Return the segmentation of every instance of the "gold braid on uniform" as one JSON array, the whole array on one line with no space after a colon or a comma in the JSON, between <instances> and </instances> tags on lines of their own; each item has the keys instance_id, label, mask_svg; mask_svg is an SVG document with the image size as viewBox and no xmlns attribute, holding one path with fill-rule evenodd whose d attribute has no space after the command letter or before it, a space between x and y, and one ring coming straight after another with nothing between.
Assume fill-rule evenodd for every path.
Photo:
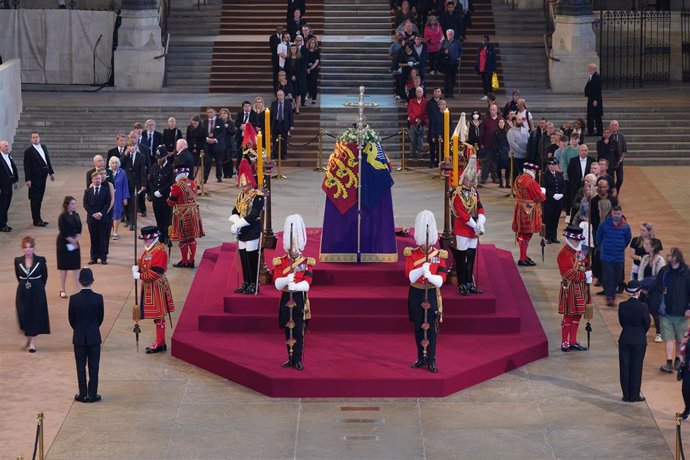
<instances>
[{"instance_id":1,"label":"gold braid on uniform","mask_svg":"<svg viewBox=\"0 0 690 460\"><path fill-rule=\"evenodd\" d=\"M240 191L235 204L235 207L239 213L240 217L243 218L250 214L252 210L253 200L255 196L260 196L264 194L260 191L256 190L252 190L247 192Z\"/></svg>"},{"instance_id":2,"label":"gold braid on uniform","mask_svg":"<svg viewBox=\"0 0 690 460\"><path fill-rule=\"evenodd\" d=\"M450 209L451 213L454 217L458 217L454 208L452 204L456 197L457 196L467 210L471 217L475 218L477 214L478 195L473 188L467 188L463 186L459 186L455 188L455 189L451 198L451 202Z\"/></svg>"}]
</instances>

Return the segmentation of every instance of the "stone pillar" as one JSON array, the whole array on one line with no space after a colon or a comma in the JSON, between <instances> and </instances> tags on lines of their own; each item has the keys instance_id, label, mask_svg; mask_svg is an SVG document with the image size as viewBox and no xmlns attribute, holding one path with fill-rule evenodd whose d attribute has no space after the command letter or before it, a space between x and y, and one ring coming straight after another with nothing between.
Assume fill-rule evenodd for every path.
<instances>
[{"instance_id":1,"label":"stone pillar","mask_svg":"<svg viewBox=\"0 0 690 460\"><path fill-rule=\"evenodd\" d=\"M122 91L136 90L154 90L162 88L165 68L165 58L153 59L163 54L164 50L162 44L158 10L155 0L123 0L121 14L122 22L119 29L118 42L118 47L114 54L115 88Z\"/></svg>"},{"instance_id":2,"label":"stone pillar","mask_svg":"<svg viewBox=\"0 0 690 460\"><path fill-rule=\"evenodd\" d=\"M594 20L590 3L586 0L560 0L557 6L554 24L555 28L552 38L552 56L560 61L549 59L549 69L550 83L553 93L582 93L587 77L587 66L590 62L599 65L599 57L596 51L596 36L593 29Z\"/></svg>"}]
</instances>

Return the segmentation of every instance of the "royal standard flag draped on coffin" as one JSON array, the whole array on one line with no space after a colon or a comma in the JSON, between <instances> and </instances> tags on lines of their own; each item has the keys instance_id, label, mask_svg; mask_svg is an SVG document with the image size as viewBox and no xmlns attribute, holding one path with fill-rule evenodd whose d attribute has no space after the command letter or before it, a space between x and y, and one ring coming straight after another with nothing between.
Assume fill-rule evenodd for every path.
<instances>
[{"instance_id":1,"label":"royal standard flag draped on coffin","mask_svg":"<svg viewBox=\"0 0 690 460\"><path fill-rule=\"evenodd\" d=\"M322 185L322 189L326 194L328 198L341 214L347 212L351 207L357 203L357 190L359 178L358 177L359 170L358 165L358 151L356 143L348 142L336 142L333 153L329 157L327 168Z\"/></svg>"},{"instance_id":2,"label":"royal standard flag draped on coffin","mask_svg":"<svg viewBox=\"0 0 690 460\"><path fill-rule=\"evenodd\" d=\"M390 164L387 157L384 152L380 142L369 142L363 150L362 155L363 164L361 172L362 188L362 205L366 207L370 210L375 210L385 194L389 193L394 183L390 170Z\"/></svg>"}]
</instances>

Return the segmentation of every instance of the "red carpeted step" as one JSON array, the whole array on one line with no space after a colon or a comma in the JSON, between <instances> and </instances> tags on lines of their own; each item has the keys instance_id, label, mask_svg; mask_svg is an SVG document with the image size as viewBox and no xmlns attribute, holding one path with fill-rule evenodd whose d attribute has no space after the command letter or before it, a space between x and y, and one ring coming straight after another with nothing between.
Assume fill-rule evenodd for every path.
<instances>
[{"instance_id":1,"label":"red carpeted step","mask_svg":"<svg viewBox=\"0 0 690 460\"><path fill-rule=\"evenodd\" d=\"M316 331L345 332L368 331L382 333L390 333L403 332L410 329L410 323L406 311L406 304L402 303L400 307L405 309L404 314L392 315L369 315L313 316L309 327ZM449 333L464 333L481 334L512 333L520 331L520 314L516 311L508 311L487 315L478 314L458 316L444 313L444 321L441 325L442 330ZM265 313L230 315L222 313L214 314L204 314L199 316L199 327L201 331L210 332L265 332L278 328L277 305L273 314Z\"/></svg>"},{"instance_id":2,"label":"red carpeted step","mask_svg":"<svg viewBox=\"0 0 690 460\"><path fill-rule=\"evenodd\" d=\"M347 315L388 314L397 314L401 312L401 305L406 305L408 290L408 286L393 286L381 291L369 290L354 300L350 296L352 292L351 287L331 286L326 287L318 285L309 294L311 305L313 309L319 316L339 314ZM449 314L455 314L459 311L463 314L487 314L496 312L495 297L489 293L464 297L458 295L455 286L447 285L442 290L445 311ZM263 286L259 295L252 297L250 302L246 295L238 294L227 295L224 300L224 312L237 314L258 313L269 313L275 310L280 294L269 286Z\"/></svg>"},{"instance_id":3,"label":"red carpeted step","mask_svg":"<svg viewBox=\"0 0 690 460\"><path fill-rule=\"evenodd\" d=\"M304 358L305 369L301 372L279 366L288 356L281 330L273 333L257 334L212 334L193 331L176 332L172 340L172 355L271 397L439 397L446 396L526 364L547 355L546 341L542 334L522 334L486 336L440 334L437 351L438 374L432 374L424 369L412 369L408 366L416 357L412 332L397 334L325 334L314 332L306 336Z\"/></svg>"}]
</instances>

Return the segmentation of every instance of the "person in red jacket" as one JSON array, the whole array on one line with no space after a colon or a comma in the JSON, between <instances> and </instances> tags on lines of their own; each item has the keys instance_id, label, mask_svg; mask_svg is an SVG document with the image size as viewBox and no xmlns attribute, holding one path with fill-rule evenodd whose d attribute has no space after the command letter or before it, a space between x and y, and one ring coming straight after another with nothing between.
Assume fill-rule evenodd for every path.
<instances>
[{"instance_id":1,"label":"person in red jacket","mask_svg":"<svg viewBox=\"0 0 690 460\"><path fill-rule=\"evenodd\" d=\"M410 367L419 368L426 366L431 373L439 372L436 365L436 350L437 334L436 323L442 321L442 305L440 301L440 288L445 281L447 272L446 267L447 251L438 249L434 247L438 239L438 233L435 218L431 211L425 210L417 215L415 221L415 241L418 246L414 248L410 247L405 248L403 254L406 258L405 273L410 283L408 298L408 317L414 323L415 337L417 348L417 359Z\"/></svg>"},{"instance_id":2,"label":"person in red jacket","mask_svg":"<svg viewBox=\"0 0 690 460\"><path fill-rule=\"evenodd\" d=\"M535 179L539 167L531 163L524 163L523 168L523 173L517 177L514 183L514 187L516 198L512 225L512 229L516 234L516 239L519 246L520 254L518 262L518 266L533 266L537 264L532 259L527 256L528 245L533 233L540 233L542 224L542 209L540 204L546 200L545 189L540 187L538 182Z\"/></svg>"},{"instance_id":3,"label":"person in red jacket","mask_svg":"<svg viewBox=\"0 0 690 460\"><path fill-rule=\"evenodd\" d=\"M175 310L175 306L173 300L169 283L166 276L168 260L166 248L159 240L158 228L154 226L146 226L141 229L140 239L144 240L145 248L136 265L131 266L134 280L141 280L141 291L139 316L134 319L153 319L156 330L156 338L146 349L147 354L163 352L167 350L167 346L165 342L166 315Z\"/></svg>"},{"instance_id":4,"label":"person in red jacket","mask_svg":"<svg viewBox=\"0 0 690 460\"><path fill-rule=\"evenodd\" d=\"M301 255L306 245L306 230L302 216L297 213L286 218L283 235L283 248L287 254L273 259L273 276L276 289L282 291L278 318L280 327L284 329L288 353L288 360L281 365L285 367L294 367L297 371L304 368L302 359L303 353L304 333L307 322L311 317L308 298L308 292L312 282L315 259Z\"/></svg>"},{"instance_id":5,"label":"person in red jacket","mask_svg":"<svg viewBox=\"0 0 690 460\"><path fill-rule=\"evenodd\" d=\"M424 95L424 89L418 86L415 90L415 98L409 100L407 111L409 127L410 151L410 157L418 159L422 157L423 149L424 128L428 122L426 107L427 101Z\"/></svg>"},{"instance_id":6,"label":"person in red jacket","mask_svg":"<svg viewBox=\"0 0 690 460\"><path fill-rule=\"evenodd\" d=\"M203 229L201 217L196 199L197 187L195 181L188 178L189 171L187 167L182 166L175 169L176 176L175 183L171 186L170 195L167 200L168 205L173 208L173 216L170 237L171 241L179 241L179 246L182 258L180 262L174 264L175 267L194 268L197 245L196 239L205 236Z\"/></svg>"},{"instance_id":7,"label":"person in red jacket","mask_svg":"<svg viewBox=\"0 0 690 460\"><path fill-rule=\"evenodd\" d=\"M588 349L577 342L577 333L580 319L585 312L587 304L590 302L588 286L592 281L592 274L588 259L581 250L582 241L585 239L582 228L570 225L564 230L565 242L557 257L557 262L562 279L559 300L558 313L564 315L561 323L562 335L561 350L565 352L574 351L584 351Z\"/></svg>"},{"instance_id":8,"label":"person in red jacket","mask_svg":"<svg viewBox=\"0 0 690 460\"><path fill-rule=\"evenodd\" d=\"M451 212L453 216L453 229L456 240L456 246L453 252L458 282L458 292L462 295L477 294L483 292L476 287L473 275L475 259L479 238L484 232L484 225L486 221L484 210L477 191L477 180L476 155L471 155L467 165L452 196Z\"/></svg>"}]
</instances>

